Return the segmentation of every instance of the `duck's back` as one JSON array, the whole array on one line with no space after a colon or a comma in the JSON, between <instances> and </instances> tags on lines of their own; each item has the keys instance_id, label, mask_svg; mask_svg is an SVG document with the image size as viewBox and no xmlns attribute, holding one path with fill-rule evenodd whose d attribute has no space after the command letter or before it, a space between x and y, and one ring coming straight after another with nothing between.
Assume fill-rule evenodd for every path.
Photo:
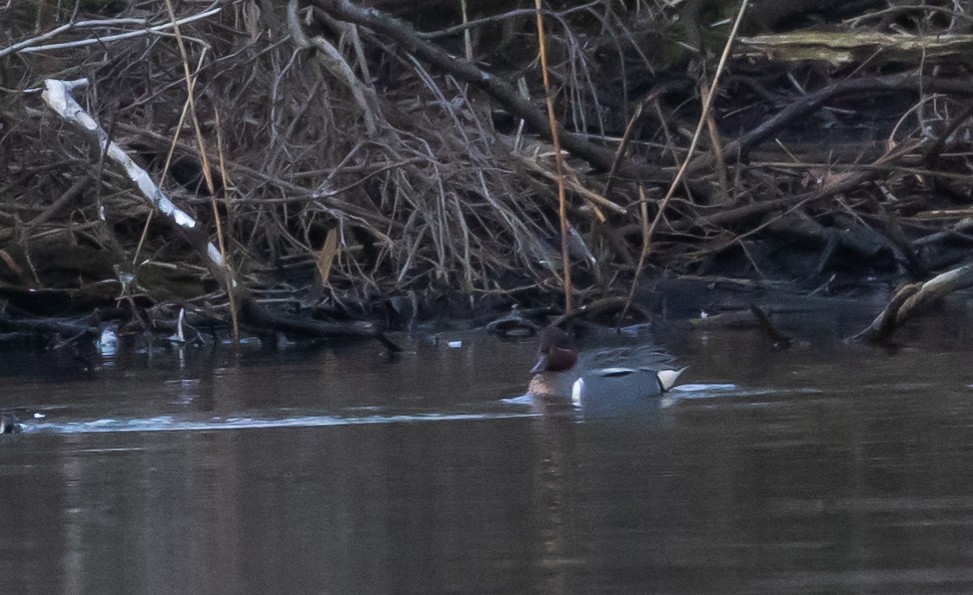
<instances>
[{"instance_id":1,"label":"duck's back","mask_svg":"<svg viewBox=\"0 0 973 595\"><path fill-rule=\"evenodd\" d=\"M587 412L610 411L618 409L623 410L630 410L634 408L655 407L664 391L656 371L646 368L607 368L587 372L575 381L572 390L572 400L576 406Z\"/></svg>"}]
</instances>

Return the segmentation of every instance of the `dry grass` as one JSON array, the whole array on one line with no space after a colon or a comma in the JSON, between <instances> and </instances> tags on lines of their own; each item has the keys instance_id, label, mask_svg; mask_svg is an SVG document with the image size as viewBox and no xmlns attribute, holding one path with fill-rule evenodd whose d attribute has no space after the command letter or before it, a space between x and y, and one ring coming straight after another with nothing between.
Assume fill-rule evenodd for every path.
<instances>
[{"instance_id":1,"label":"dry grass","mask_svg":"<svg viewBox=\"0 0 973 595\"><path fill-rule=\"evenodd\" d=\"M138 275L145 263L174 263L189 271L190 252L154 221L130 188L29 92L47 78L89 78L93 83L82 101L116 140L157 172L162 187L220 232L228 258L254 287L268 290L267 296L315 296L318 288L337 301L368 304L411 292L448 293L479 298L551 295L563 286L554 152L514 115L502 113L484 90L427 64L388 39L309 8L242 0L212 4L183 2L170 15L165 2L135 2L119 13L103 3L101 15L46 11L47 4L22 4L0 10L6 26L0 49L34 38L35 44L73 42L142 28L123 19L163 23L220 8L220 13L151 35L39 52L9 51L2 65L0 169L0 245L29 247L36 238L67 228L77 242L107 249L116 263ZM700 154L689 161L686 181L672 185L664 212L657 206L688 154L689 130L700 120L699 90L708 84L707 63L692 52L673 58L663 40L674 15L657 3L603 0L547 14L549 65L556 120L589 141L614 149L627 124L635 132L619 159L645 166L640 177L594 170L575 158L564 161L570 250L576 272L573 293L579 298L627 289L638 261L648 253L647 218L651 223L651 255L646 265L690 271L715 256L742 249L774 222L795 214L828 226L844 215L888 238L901 231L907 247L888 239L895 250L910 251L918 238L942 231L924 222L936 215L947 226L971 214L963 202L952 216L927 198L928 189L947 183L962 195L951 175L969 175L969 156L953 141L937 147L931 163L922 139L942 126L961 139L955 97L973 95L973 83L956 84L905 106L893 136L875 139L875 152L839 157L817 146L804 150L774 140L792 106L815 93L794 90L821 80L812 68L750 70L741 63L713 93L720 95ZM463 55L467 42L478 65L485 62L534 98L541 97L531 10L472 17L468 28L439 23L419 37ZM1 254L6 282L46 283L7 250ZM929 83L942 69L915 83L905 71L897 82L902 93L937 92ZM66 23L112 18L117 27L89 23L40 41L39 36ZM878 73L863 68L837 81L879 79ZM739 140L718 151L720 123ZM777 117L781 126L757 138L761 126ZM818 114L831 97L795 117ZM861 14L848 27L872 22ZM90 176L92 183L77 188L80 176ZM848 102L841 109L867 109Z\"/></svg>"}]
</instances>

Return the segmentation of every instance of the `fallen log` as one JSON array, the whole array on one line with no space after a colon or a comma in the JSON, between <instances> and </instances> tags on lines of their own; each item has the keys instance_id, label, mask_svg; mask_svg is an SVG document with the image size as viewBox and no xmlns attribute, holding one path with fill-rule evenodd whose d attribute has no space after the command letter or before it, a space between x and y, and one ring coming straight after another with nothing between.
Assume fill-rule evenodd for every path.
<instances>
[{"instance_id":1,"label":"fallen log","mask_svg":"<svg viewBox=\"0 0 973 595\"><path fill-rule=\"evenodd\" d=\"M921 36L917 35L899 34L892 35L880 32L799 30L791 32L740 38L733 55L738 58L764 58L777 62L825 62L834 66L867 62L873 65L893 62L915 64L969 63L973 44L973 35L963 34Z\"/></svg>"}]
</instances>

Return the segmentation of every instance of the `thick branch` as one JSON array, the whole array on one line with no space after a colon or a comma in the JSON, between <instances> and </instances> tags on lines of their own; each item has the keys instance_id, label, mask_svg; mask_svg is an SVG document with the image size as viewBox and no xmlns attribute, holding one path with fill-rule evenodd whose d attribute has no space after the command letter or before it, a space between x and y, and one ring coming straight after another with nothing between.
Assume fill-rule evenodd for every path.
<instances>
[{"instance_id":1,"label":"thick branch","mask_svg":"<svg viewBox=\"0 0 973 595\"><path fill-rule=\"evenodd\" d=\"M837 66L868 61L873 66L883 66L890 63L923 64L930 65L965 61L973 47L973 36L967 34L933 35L893 34L864 31L857 29L849 31L800 30L777 34L769 34L740 39L734 54L735 58L768 59L777 62L799 63L808 61L825 62Z\"/></svg>"},{"instance_id":2,"label":"thick branch","mask_svg":"<svg viewBox=\"0 0 973 595\"><path fill-rule=\"evenodd\" d=\"M718 211L712 214L698 217L693 220L678 221L672 226L679 231L685 231L694 226L702 228L713 227L725 227L741 220L774 211L792 209L796 208L802 205L823 200L840 193L848 191L879 176L881 172L874 170L860 170L860 171L843 175L821 188L802 194L785 196L781 198L751 203L735 208Z\"/></svg>"},{"instance_id":3,"label":"thick branch","mask_svg":"<svg viewBox=\"0 0 973 595\"><path fill-rule=\"evenodd\" d=\"M108 134L93 117L84 110L70 95L71 89L87 87L87 80L67 82L48 78L42 96L45 102L64 119L84 133L86 139L122 168L125 174L136 186L145 200L157 212L200 253L206 266L217 280L228 290L227 284L236 285L231 272L219 251L209 240L206 233L192 216L175 205L154 182L149 174L135 163L114 141L110 141Z\"/></svg>"},{"instance_id":4,"label":"thick branch","mask_svg":"<svg viewBox=\"0 0 973 595\"><path fill-rule=\"evenodd\" d=\"M879 316L866 328L850 339L852 341L888 342L895 330L905 322L945 297L951 292L968 287L973 286L973 262L943 273L924 283L907 285L899 289Z\"/></svg>"}]
</instances>

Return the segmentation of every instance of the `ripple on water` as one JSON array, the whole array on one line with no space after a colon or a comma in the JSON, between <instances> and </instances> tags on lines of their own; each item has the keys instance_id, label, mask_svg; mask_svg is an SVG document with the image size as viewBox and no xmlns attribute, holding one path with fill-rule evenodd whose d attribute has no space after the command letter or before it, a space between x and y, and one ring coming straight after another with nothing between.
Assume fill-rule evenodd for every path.
<instances>
[{"instance_id":1,"label":"ripple on water","mask_svg":"<svg viewBox=\"0 0 973 595\"><path fill-rule=\"evenodd\" d=\"M93 420L36 423L25 425L24 433L47 432L67 434L121 432L208 431L258 429L273 428L298 428L376 424L391 424L445 421L489 420L530 417L534 414L518 412L455 413L427 413L351 416L313 415L281 418L240 416L226 417L216 417L205 420L194 420L171 416L129 419L105 418Z\"/></svg>"}]
</instances>

